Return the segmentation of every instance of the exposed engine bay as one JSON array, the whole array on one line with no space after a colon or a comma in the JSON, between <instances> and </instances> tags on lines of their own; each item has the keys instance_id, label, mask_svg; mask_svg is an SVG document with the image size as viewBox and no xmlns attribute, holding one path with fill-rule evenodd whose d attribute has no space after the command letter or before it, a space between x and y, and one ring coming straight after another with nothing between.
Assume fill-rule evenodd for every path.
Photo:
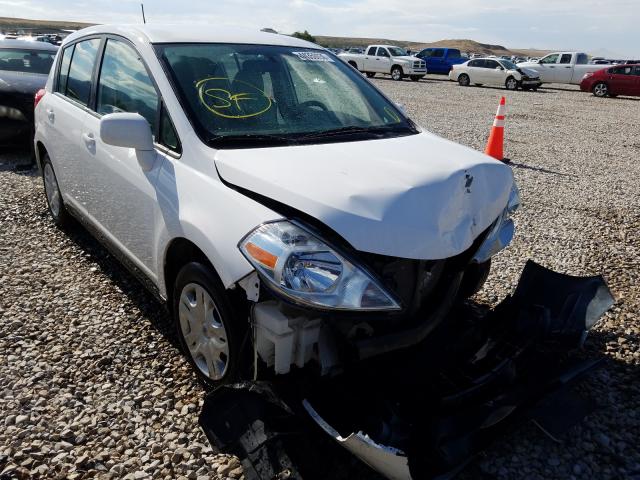
<instances>
[{"instance_id":1,"label":"exposed engine bay","mask_svg":"<svg viewBox=\"0 0 640 480\"><path fill-rule=\"evenodd\" d=\"M579 352L589 330L613 304L614 300L602 277L573 277L557 273L528 261L515 292L489 312L468 304L454 308L430 334L426 342L343 366L341 373L319 377L296 372L286 381L255 382L219 387L207 397L200 422L209 439L220 448L241 456L247 479L296 478L323 478L322 467L313 462L314 448L326 448L325 439L339 445L389 479L450 478L494 439L517 421L532 420L549 435L578 422L595 407L589 400L576 395L570 386L599 364L599 358L584 358ZM304 346L323 331L316 322L303 322L293 336ZM293 349L293 365L317 354L313 348ZM266 306L259 314L278 316Z\"/></svg>"}]
</instances>

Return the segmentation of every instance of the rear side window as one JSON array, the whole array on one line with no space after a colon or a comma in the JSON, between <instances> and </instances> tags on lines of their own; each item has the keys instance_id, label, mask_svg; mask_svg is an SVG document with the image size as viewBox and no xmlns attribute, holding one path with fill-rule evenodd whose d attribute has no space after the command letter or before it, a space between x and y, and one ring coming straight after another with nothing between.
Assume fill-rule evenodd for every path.
<instances>
[{"instance_id":1,"label":"rear side window","mask_svg":"<svg viewBox=\"0 0 640 480\"><path fill-rule=\"evenodd\" d=\"M63 50L61 61L59 74L56 87L56 91L65 94L66 92L69 69L72 55L73 55L74 45L68 47Z\"/></svg>"},{"instance_id":2,"label":"rear side window","mask_svg":"<svg viewBox=\"0 0 640 480\"><path fill-rule=\"evenodd\" d=\"M128 45L120 41L109 39L106 44L98 83L97 106L97 113L104 114L123 112L138 113L148 121L153 132L156 132L158 105L158 95L145 67L136 51Z\"/></svg>"},{"instance_id":3,"label":"rear side window","mask_svg":"<svg viewBox=\"0 0 640 480\"><path fill-rule=\"evenodd\" d=\"M560 61L560 64L569 64L571 63L572 55L570 54L562 54Z\"/></svg>"},{"instance_id":4,"label":"rear side window","mask_svg":"<svg viewBox=\"0 0 640 480\"><path fill-rule=\"evenodd\" d=\"M367 55L375 56L376 51L376 47L370 47L367 52Z\"/></svg>"},{"instance_id":5,"label":"rear side window","mask_svg":"<svg viewBox=\"0 0 640 480\"><path fill-rule=\"evenodd\" d=\"M91 81L97 53L101 40L99 39L91 39L84 41L78 42L75 46L70 65L66 88L66 96L84 105L88 105L91 93Z\"/></svg>"}]
</instances>

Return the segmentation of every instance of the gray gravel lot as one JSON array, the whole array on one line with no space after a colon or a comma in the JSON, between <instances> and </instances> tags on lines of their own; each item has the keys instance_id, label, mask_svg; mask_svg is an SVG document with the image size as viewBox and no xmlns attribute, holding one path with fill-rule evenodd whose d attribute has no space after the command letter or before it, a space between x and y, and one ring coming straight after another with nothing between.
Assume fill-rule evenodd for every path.
<instances>
[{"instance_id":1,"label":"gray gravel lot","mask_svg":"<svg viewBox=\"0 0 640 480\"><path fill-rule=\"evenodd\" d=\"M0 478L56 477L61 478L239 478L236 459L214 454L196 424L203 393L164 326L166 316L159 305L86 233L78 229L66 234L54 227L47 215L41 182L36 173L10 171L19 155L0 155L0 437ZM522 426L491 447L487 453L464 471L461 478L537 479L546 478L640 479L640 286L640 100L631 98L599 99L568 86L534 92L508 92L493 88L460 87L437 76L416 83L373 79L393 100L403 104L413 119L435 133L477 149L483 149L500 95L507 96L506 155L511 158L524 205L516 216L517 236L510 248L495 259L492 275L476 300L493 306L512 290L528 257L550 268L576 275L603 273L618 301L588 339L587 353L607 355L606 365L585 383L583 391L599 401L601 408L556 443L531 426ZM338 466L346 478L374 478L370 472L353 461Z\"/></svg>"}]
</instances>

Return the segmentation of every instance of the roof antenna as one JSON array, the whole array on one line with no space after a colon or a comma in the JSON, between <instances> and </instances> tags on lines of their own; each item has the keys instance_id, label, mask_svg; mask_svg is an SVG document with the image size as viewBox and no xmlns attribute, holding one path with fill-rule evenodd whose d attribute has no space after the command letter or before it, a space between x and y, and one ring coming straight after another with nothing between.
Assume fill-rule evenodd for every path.
<instances>
[{"instance_id":1,"label":"roof antenna","mask_svg":"<svg viewBox=\"0 0 640 480\"><path fill-rule=\"evenodd\" d=\"M143 24L146 24L146 21L144 9L144 5L143 3L139 4L141 5L142 16L143 20Z\"/></svg>"}]
</instances>

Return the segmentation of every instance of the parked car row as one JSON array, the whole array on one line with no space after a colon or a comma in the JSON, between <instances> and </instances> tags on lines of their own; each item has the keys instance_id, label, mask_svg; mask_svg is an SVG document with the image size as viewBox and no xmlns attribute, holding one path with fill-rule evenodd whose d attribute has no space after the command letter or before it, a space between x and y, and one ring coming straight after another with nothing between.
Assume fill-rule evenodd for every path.
<instances>
[{"instance_id":1,"label":"parked car row","mask_svg":"<svg viewBox=\"0 0 640 480\"><path fill-rule=\"evenodd\" d=\"M509 60L502 59L481 58L470 60L460 65L454 65L449 74L450 80L458 82L461 86L480 85L492 85L503 86L509 90L516 90L521 87L524 90L537 90L542 83L539 75L535 70L525 69L517 66Z\"/></svg>"}]
</instances>

